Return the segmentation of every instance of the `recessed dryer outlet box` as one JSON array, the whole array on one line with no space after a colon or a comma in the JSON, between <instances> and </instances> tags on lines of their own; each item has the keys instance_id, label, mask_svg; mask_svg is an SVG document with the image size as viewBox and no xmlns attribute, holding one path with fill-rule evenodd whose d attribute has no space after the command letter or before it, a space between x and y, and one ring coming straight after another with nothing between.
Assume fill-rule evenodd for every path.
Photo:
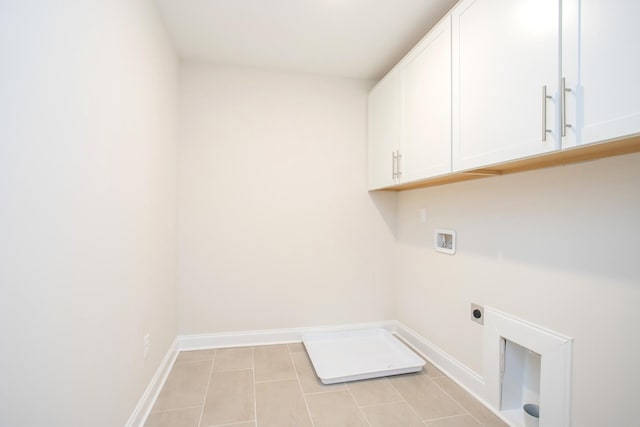
<instances>
[{"instance_id":1,"label":"recessed dryer outlet box","mask_svg":"<svg viewBox=\"0 0 640 427\"><path fill-rule=\"evenodd\" d=\"M471 303L471 320L482 325L484 324L484 307L477 304Z\"/></svg>"},{"instance_id":2,"label":"recessed dryer outlet box","mask_svg":"<svg viewBox=\"0 0 640 427\"><path fill-rule=\"evenodd\" d=\"M456 250L456 234L454 230L436 229L434 237L434 247L436 251L442 252L448 254L454 254Z\"/></svg>"}]
</instances>

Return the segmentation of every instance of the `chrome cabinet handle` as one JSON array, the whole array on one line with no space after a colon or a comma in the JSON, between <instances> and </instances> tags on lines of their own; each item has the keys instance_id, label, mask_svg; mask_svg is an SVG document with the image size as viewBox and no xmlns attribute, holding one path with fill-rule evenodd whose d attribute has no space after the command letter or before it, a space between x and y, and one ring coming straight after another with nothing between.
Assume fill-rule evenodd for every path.
<instances>
[{"instance_id":1,"label":"chrome cabinet handle","mask_svg":"<svg viewBox=\"0 0 640 427\"><path fill-rule=\"evenodd\" d=\"M399 179L401 174L400 167L400 160L402 156L399 151L400 150L396 150L392 152L392 179Z\"/></svg>"},{"instance_id":2,"label":"chrome cabinet handle","mask_svg":"<svg viewBox=\"0 0 640 427\"><path fill-rule=\"evenodd\" d=\"M397 175L397 171L396 173L397 167L397 155L396 151L393 151L392 154L392 179L396 179Z\"/></svg>"},{"instance_id":3,"label":"chrome cabinet handle","mask_svg":"<svg viewBox=\"0 0 640 427\"><path fill-rule=\"evenodd\" d=\"M551 130L547 128L546 118L547 114L547 99L553 98L549 95L547 95L547 86L543 84L542 89L542 141L545 142L547 138L547 133L551 133Z\"/></svg>"},{"instance_id":4,"label":"chrome cabinet handle","mask_svg":"<svg viewBox=\"0 0 640 427\"><path fill-rule=\"evenodd\" d=\"M572 124L567 124L566 117L566 93L571 92L571 88L566 88L566 79L564 76L561 81L561 92L562 100L561 123L561 136L564 137L566 136L566 129L572 127Z\"/></svg>"}]
</instances>

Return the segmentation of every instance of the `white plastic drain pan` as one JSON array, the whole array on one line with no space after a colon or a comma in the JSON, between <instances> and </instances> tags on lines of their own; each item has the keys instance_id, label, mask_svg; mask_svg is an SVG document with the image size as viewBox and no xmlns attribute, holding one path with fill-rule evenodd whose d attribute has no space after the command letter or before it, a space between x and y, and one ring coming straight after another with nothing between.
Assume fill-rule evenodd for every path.
<instances>
[{"instance_id":1,"label":"white plastic drain pan","mask_svg":"<svg viewBox=\"0 0 640 427\"><path fill-rule=\"evenodd\" d=\"M366 330L307 334L302 337L303 342L311 360L317 375L324 384L353 381L420 371L426 363L385 329L370 329Z\"/></svg>"}]
</instances>

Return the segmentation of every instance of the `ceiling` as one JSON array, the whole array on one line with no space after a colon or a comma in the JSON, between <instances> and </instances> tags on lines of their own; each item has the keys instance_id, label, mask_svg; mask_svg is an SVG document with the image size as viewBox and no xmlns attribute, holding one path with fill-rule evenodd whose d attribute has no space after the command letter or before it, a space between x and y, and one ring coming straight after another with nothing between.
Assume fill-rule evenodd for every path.
<instances>
[{"instance_id":1,"label":"ceiling","mask_svg":"<svg viewBox=\"0 0 640 427\"><path fill-rule=\"evenodd\" d=\"M385 74L455 4L457 0L156 0L169 32L181 58L227 64L242 65L377 80Z\"/></svg>"}]
</instances>

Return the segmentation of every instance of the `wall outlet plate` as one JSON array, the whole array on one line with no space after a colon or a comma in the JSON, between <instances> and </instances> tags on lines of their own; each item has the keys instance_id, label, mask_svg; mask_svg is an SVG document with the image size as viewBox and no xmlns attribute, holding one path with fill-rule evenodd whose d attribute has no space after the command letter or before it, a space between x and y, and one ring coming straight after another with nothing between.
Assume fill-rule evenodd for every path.
<instances>
[{"instance_id":1,"label":"wall outlet plate","mask_svg":"<svg viewBox=\"0 0 640 427\"><path fill-rule=\"evenodd\" d=\"M440 229L436 229L434 235L434 250L448 254L455 254L456 250L456 233L454 230Z\"/></svg>"}]
</instances>

